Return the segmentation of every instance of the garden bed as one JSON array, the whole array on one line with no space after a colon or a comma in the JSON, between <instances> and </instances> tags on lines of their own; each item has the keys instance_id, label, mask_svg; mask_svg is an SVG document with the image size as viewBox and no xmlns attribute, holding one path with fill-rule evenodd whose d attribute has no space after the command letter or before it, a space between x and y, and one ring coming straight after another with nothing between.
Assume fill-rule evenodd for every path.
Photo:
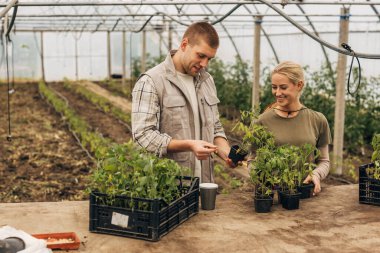
<instances>
[{"instance_id":1,"label":"garden bed","mask_svg":"<svg viewBox=\"0 0 380 253\"><path fill-rule=\"evenodd\" d=\"M86 187L86 178L94 164L78 144L59 115L39 96L37 83L27 83L25 84L17 84L15 88L16 92L11 96L11 118L12 142L6 141L7 132L6 103L6 85L0 85L0 98L2 111L0 117L0 202L56 201L64 200L76 200L87 199L88 195L83 192Z\"/></svg>"},{"instance_id":2,"label":"garden bed","mask_svg":"<svg viewBox=\"0 0 380 253\"><path fill-rule=\"evenodd\" d=\"M48 86L66 98L69 104L70 108L74 109L75 112L91 126L93 131L97 131L101 133L105 137L110 139L117 143L121 143L126 142L131 139L131 134L129 131L129 129L119 122L119 120L114 117L110 114L102 112L99 108L92 104L81 96L67 89L60 83L55 83Z\"/></svg>"}]
</instances>

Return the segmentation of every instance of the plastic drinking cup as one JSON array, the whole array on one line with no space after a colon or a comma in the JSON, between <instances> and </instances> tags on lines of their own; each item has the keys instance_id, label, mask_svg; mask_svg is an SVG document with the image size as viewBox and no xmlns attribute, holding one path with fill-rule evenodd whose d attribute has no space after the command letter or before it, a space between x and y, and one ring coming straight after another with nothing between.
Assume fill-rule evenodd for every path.
<instances>
[{"instance_id":1,"label":"plastic drinking cup","mask_svg":"<svg viewBox=\"0 0 380 253\"><path fill-rule=\"evenodd\" d=\"M211 210L215 209L216 196L218 187L218 185L213 183L201 183L200 186L201 206L202 209L205 210Z\"/></svg>"}]
</instances>

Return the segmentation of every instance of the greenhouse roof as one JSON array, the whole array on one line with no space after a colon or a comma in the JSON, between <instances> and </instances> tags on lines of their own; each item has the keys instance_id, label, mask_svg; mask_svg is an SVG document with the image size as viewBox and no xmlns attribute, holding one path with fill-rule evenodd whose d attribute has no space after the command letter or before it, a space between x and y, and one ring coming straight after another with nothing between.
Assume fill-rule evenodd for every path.
<instances>
[{"instance_id":1,"label":"greenhouse roof","mask_svg":"<svg viewBox=\"0 0 380 253\"><path fill-rule=\"evenodd\" d=\"M2 16L8 17L5 23L9 22L15 16L14 31L19 32L35 32L39 31L54 32L118 32L122 31L138 33L144 30L156 33L162 33L170 29L179 37L190 23L195 21L206 20L216 26L221 37L225 37L229 39L237 54L240 54L236 41L245 37L252 37L254 23L260 21L262 32L270 43L270 37L301 34L310 31L310 36L319 34L338 33L340 19L345 18L350 19L350 33L378 33L380 29L380 1L290 1L286 0L276 1L257 0L253 1L203 1L194 0L182 1L173 1L169 0L159 1L87 1L41 1L37 2L30 0L17 1L13 0L0 5L3 9ZM341 7L348 8L348 13L341 13ZM17 6L13 11L5 12L13 6ZM342 48L341 53L345 52Z\"/></svg>"},{"instance_id":2,"label":"greenhouse roof","mask_svg":"<svg viewBox=\"0 0 380 253\"><path fill-rule=\"evenodd\" d=\"M358 0L308 0L290 0L270 1L266 0L208 1L190 0L174 1L170 0L154 1L136 0L112 1L100 0L94 1L54 0L41 0L37 2L32 0L11 0L0 3L1 16L4 24L15 23L11 31L16 33L31 32L40 32L72 34L75 39L81 38L82 34L111 33L118 33L122 32L136 35L144 32L148 33L151 41L160 39L160 52L162 45L168 50L171 45L179 42L183 33L188 25L196 21L206 20L214 25L217 30L222 41L218 55L228 60L233 59L236 55L244 59L251 60L253 46L246 46L254 44L254 34L255 26L259 24L261 37L265 39L261 46L263 62L279 61L285 59L293 59L306 65L313 65L317 58L325 62L334 62L334 52L352 55L354 54L344 49L337 43L340 31L341 19L349 20L349 43L359 58L380 59L380 43L375 42L379 40L380 28L380 1ZM364 68L369 71L370 75L378 75L378 71L374 68L373 61L364 62ZM8 25L4 25L3 32L7 33ZM148 50L148 54L155 56L154 52ZM312 50L315 55L309 55Z\"/></svg>"}]
</instances>

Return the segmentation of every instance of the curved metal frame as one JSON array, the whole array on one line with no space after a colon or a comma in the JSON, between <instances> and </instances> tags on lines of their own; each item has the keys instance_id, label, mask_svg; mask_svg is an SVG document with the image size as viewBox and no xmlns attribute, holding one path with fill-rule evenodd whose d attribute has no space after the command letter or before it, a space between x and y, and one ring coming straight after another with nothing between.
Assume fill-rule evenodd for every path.
<instances>
[{"instance_id":1,"label":"curved metal frame","mask_svg":"<svg viewBox=\"0 0 380 253\"><path fill-rule=\"evenodd\" d=\"M333 71L330 60L329 59L326 51L324 47L324 46L321 45L321 48L323 52L328 68L331 75L332 76ZM311 20L308 16L305 16L305 17L307 20L314 33L319 37L319 34L317 30L313 24ZM307 14L306 13L302 7L298 4L297 5L297 6L303 14Z\"/></svg>"},{"instance_id":2,"label":"curved metal frame","mask_svg":"<svg viewBox=\"0 0 380 253\"><path fill-rule=\"evenodd\" d=\"M268 43L271 48L276 60L277 64L281 62L280 61L276 51L270 38L269 35L268 35L263 27L261 27L261 30L263 33L268 42ZM251 10L245 5L244 4L245 9L250 13L252 14ZM255 5L256 10L258 11L258 10Z\"/></svg>"},{"instance_id":3,"label":"curved metal frame","mask_svg":"<svg viewBox=\"0 0 380 253\"><path fill-rule=\"evenodd\" d=\"M205 1L200 4L209 11L213 17L219 17L219 14L214 13L208 5L224 5L226 4L235 5L231 10L218 19L212 22L214 24L221 22L238 8L242 5L253 4L262 4L267 6L280 15L287 21L314 40L321 44L322 47L327 47L339 53L353 56L353 53L324 41L319 37L315 27L309 17L302 8L301 5L362 5L367 5L371 7L377 17L380 19L380 15L375 6L380 4L368 1L367 2L343 1L338 2L334 1L324 1L292 2L288 2L287 5L296 4L306 18L313 30L315 34L311 33L283 11L274 5L283 3L279 1L272 3L266 0L250 0L243 1ZM129 11L131 15L136 14L141 10L142 6L147 6L151 7L160 5L165 6L175 6L180 14L183 10L183 6L199 5L199 1L182 1L173 3L172 1L155 1L157 2L142 1L138 3L134 2L82 2L33 2L24 3L13 0L6 5L1 4L4 8L0 13L0 15L4 15L12 6L34 7L41 6L62 7L67 6L74 9L75 14L81 15L75 8L78 6L92 6L96 8L99 6L112 6L109 15L118 6L138 6L138 10ZM146 28L148 24L152 23L154 16L164 16L181 25L189 25L171 15L164 12L157 11L148 18L144 20L142 25L137 29L128 28L134 32L139 32ZM129 26L127 21L122 18L122 13L116 22L105 24L106 16L103 22L98 24L93 31L97 31L101 25L106 26L101 30L117 31L116 27L121 20L125 26ZM355 52L355 56L360 58L375 59L380 59L380 54L368 54ZM233 37L229 33L226 25L221 23L221 26L226 33L238 55L240 55ZM66 21L67 32L76 30L76 24L71 23L73 20ZM267 39L275 55L277 55L267 33L263 29L263 32ZM89 21L81 26L81 32L85 31L88 27ZM327 63L329 63L325 48L323 50ZM38 30L48 30L48 27L39 27ZM191 14L186 14L191 21ZM178 8L180 4L182 7Z\"/></svg>"}]
</instances>

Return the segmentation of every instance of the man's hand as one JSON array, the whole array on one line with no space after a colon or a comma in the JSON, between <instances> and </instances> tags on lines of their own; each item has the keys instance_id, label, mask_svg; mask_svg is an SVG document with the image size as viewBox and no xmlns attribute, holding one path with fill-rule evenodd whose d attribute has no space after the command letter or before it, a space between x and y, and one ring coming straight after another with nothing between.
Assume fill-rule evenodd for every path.
<instances>
[{"instance_id":1,"label":"man's hand","mask_svg":"<svg viewBox=\"0 0 380 253\"><path fill-rule=\"evenodd\" d=\"M225 161L227 165L231 168L235 168L239 165L241 164L234 164L232 160L229 158L228 157Z\"/></svg>"},{"instance_id":2,"label":"man's hand","mask_svg":"<svg viewBox=\"0 0 380 253\"><path fill-rule=\"evenodd\" d=\"M321 192L321 189L320 180L317 176L313 175L313 176L308 175L306 179L305 179L303 183L307 184L311 182L311 180L314 184L315 185L313 194L314 196Z\"/></svg>"},{"instance_id":3,"label":"man's hand","mask_svg":"<svg viewBox=\"0 0 380 253\"><path fill-rule=\"evenodd\" d=\"M208 159L213 152L217 152L217 146L208 142L201 140L192 140L190 146L191 150L195 155L198 160L204 160Z\"/></svg>"}]
</instances>

